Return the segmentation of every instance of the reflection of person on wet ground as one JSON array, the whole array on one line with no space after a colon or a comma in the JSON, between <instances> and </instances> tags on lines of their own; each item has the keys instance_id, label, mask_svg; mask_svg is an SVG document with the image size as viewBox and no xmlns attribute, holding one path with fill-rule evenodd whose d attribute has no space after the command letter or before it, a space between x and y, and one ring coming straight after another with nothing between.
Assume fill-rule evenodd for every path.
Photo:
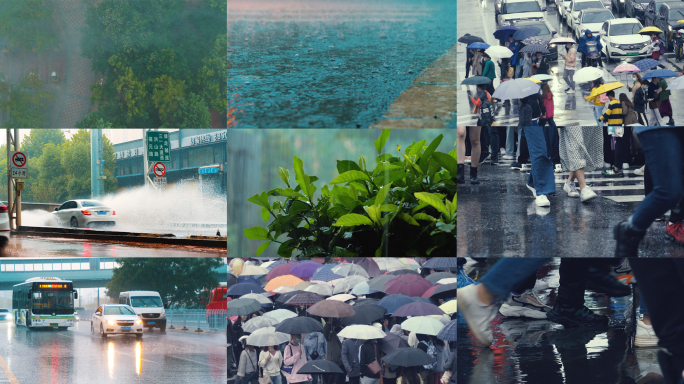
<instances>
[{"instance_id":1,"label":"reflection of person on wet ground","mask_svg":"<svg viewBox=\"0 0 684 384\"><path fill-rule=\"evenodd\" d=\"M677 206L684 196L684 187L682 181L684 177L684 130L672 127L635 127L644 151L649 177L653 184L653 188L639 205L631 218L618 224L614 228L614 237L617 241L615 255L617 257L637 257L639 244L654 221L668 211Z\"/></svg>"},{"instance_id":2,"label":"reflection of person on wet ground","mask_svg":"<svg viewBox=\"0 0 684 384\"><path fill-rule=\"evenodd\" d=\"M470 162L470 180L471 184L479 184L480 182L478 176L478 159L480 159L481 150L480 141L480 137L481 127L470 127L469 137L472 145L471 158L476 160ZM465 151L466 127L457 127L457 147L458 145L457 154L457 183L461 184L465 184Z\"/></svg>"}]
</instances>

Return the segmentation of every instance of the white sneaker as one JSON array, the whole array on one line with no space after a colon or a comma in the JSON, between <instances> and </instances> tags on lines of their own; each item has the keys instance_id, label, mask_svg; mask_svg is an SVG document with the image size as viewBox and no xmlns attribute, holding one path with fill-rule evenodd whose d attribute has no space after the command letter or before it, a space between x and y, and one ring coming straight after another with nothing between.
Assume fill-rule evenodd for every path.
<instances>
[{"instance_id":1,"label":"white sneaker","mask_svg":"<svg viewBox=\"0 0 684 384\"><path fill-rule=\"evenodd\" d=\"M540 196L536 196L536 202L537 206L542 207L550 207L550 202L548 199L545 195L538 195Z\"/></svg>"},{"instance_id":2,"label":"white sneaker","mask_svg":"<svg viewBox=\"0 0 684 384\"><path fill-rule=\"evenodd\" d=\"M515 158L512 156L508 155L504 155L503 158L505 160L512 160Z\"/></svg>"},{"instance_id":3,"label":"white sneaker","mask_svg":"<svg viewBox=\"0 0 684 384\"><path fill-rule=\"evenodd\" d=\"M530 171L531 171L531 164L522 164L522 166L520 170L523 172Z\"/></svg>"},{"instance_id":4,"label":"white sneaker","mask_svg":"<svg viewBox=\"0 0 684 384\"><path fill-rule=\"evenodd\" d=\"M576 198L580 197L580 193L578 192L576 187L574 181L570 182L566 182L563 187L564 191L567 192L568 196L572 198Z\"/></svg>"},{"instance_id":5,"label":"white sneaker","mask_svg":"<svg viewBox=\"0 0 684 384\"><path fill-rule=\"evenodd\" d=\"M570 89L565 92L569 94L575 93L575 90L571 89Z\"/></svg>"},{"instance_id":6,"label":"white sneaker","mask_svg":"<svg viewBox=\"0 0 684 384\"><path fill-rule=\"evenodd\" d=\"M581 202L586 202L591 200L597 197L596 193L589 187L585 185L585 188L581 190L580 195Z\"/></svg>"},{"instance_id":7,"label":"white sneaker","mask_svg":"<svg viewBox=\"0 0 684 384\"><path fill-rule=\"evenodd\" d=\"M532 187L527 184L526 183L526 187L532 192L534 197L536 198L537 197L535 188Z\"/></svg>"},{"instance_id":8,"label":"white sneaker","mask_svg":"<svg viewBox=\"0 0 684 384\"><path fill-rule=\"evenodd\" d=\"M491 323L498 313L498 308L494 305L485 305L478 299L477 294L476 285L471 285L457 289L457 294L458 300L457 305L458 313L464 317L470 329L473 333L485 346L489 346L493 340L492 332L490 326Z\"/></svg>"},{"instance_id":9,"label":"white sneaker","mask_svg":"<svg viewBox=\"0 0 684 384\"><path fill-rule=\"evenodd\" d=\"M503 304L499 310L501 314L507 317L526 317L540 319L546 319L546 313L552 309L531 290L526 290L524 293L518 296L510 295L507 301Z\"/></svg>"},{"instance_id":10,"label":"white sneaker","mask_svg":"<svg viewBox=\"0 0 684 384\"><path fill-rule=\"evenodd\" d=\"M647 325L641 320L637 320L637 330L635 340L635 345L638 347L656 347L658 344L658 338L655 333L651 325Z\"/></svg>"},{"instance_id":11,"label":"white sneaker","mask_svg":"<svg viewBox=\"0 0 684 384\"><path fill-rule=\"evenodd\" d=\"M556 164L554 169L555 173L561 173L563 172L562 165L560 164Z\"/></svg>"},{"instance_id":12,"label":"white sneaker","mask_svg":"<svg viewBox=\"0 0 684 384\"><path fill-rule=\"evenodd\" d=\"M642 167L634 171L634 174L639 176L643 176L644 174L644 170L645 166L642 166Z\"/></svg>"},{"instance_id":13,"label":"white sneaker","mask_svg":"<svg viewBox=\"0 0 684 384\"><path fill-rule=\"evenodd\" d=\"M471 156L466 156L465 159L465 163L471 163Z\"/></svg>"}]
</instances>

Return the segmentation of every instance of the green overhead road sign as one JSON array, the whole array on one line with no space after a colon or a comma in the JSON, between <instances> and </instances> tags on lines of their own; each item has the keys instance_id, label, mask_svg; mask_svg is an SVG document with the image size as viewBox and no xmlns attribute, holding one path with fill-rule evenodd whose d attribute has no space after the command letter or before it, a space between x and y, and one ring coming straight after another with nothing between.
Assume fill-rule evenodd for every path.
<instances>
[{"instance_id":1,"label":"green overhead road sign","mask_svg":"<svg viewBox=\"0 0 684 384\"><path fill-rule=\"evenodd\" d=\"M169 132L163 131L147 131L146 143L147 147L147 160L150 162L170 162L170 145Z\"/></svg>"}]
</instances>

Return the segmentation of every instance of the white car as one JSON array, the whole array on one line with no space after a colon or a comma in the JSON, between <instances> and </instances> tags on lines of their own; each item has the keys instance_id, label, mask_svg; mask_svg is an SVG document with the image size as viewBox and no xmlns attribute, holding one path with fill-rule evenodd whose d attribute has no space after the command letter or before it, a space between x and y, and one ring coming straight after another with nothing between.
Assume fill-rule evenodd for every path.
<instances>
[{"instance_id":1,"label":"white car","mask_svg":"<svg viewBox=\"0 0 684 384\"><path fill-rule=\"evenodd\" d=\"M13 321L12 317L12 313L6 308L0 308L0 322L6 321L8 322Z\"/></svg>"},{"instance_id":2,"label":"white car","mask_svg":"<svg viewBox=\"0 0 684 384\"><path fill-rule=\"evenodd\" d=\"M102 338L107 338L108 335L119 334L133 334L140 339L143 335L143 327L142 320L129 305L105 304L97 308L91 319L91 333L99 333Z\"/></svg>"},{"instance_id":3,"label":"white car","mask_svg":"<svg viewBox=\"0 0 684 384\"><path fill-rule=\"evenodd\" d=\"M556 0L556 4L558 13L561 17L561 18L567 22L566 18L569 13L569 8L572 2L572 0Z\"/></svg>"},{"instance_id":4,"label":"white car","mask_svg":"<svg viewBox=\"0 0 684 384\"><path fill-rule=\"evenodd\" d=\"M647 47L650 41L649 37L637 34L643 27L641 23L635 18L621 18L605 21L599 32L599 37L603 46L603 50L609 62L613 59L623 57L643 58L650 57Z\"/></svg>"},{"instance_id":5,"label":"white car","mask_svg":"<svg viewBox=\"0 0 684 384\"><path fill-rule=\"evenodd\" d=\"M97 225L115 225L116 221L114 217L116 214L113 209L96 200L69 200L54 210L53 214L59 223L65 225L67 224L72 227L87 227Z\"/></svg>"},{"instance_id":6,"label":"white car","mask_svg":"<svg viewBox=\"0 0 684 384\"><path fill-rule=\"evenodd\" d=\"M513 24L516 21L527 20L525 21L534 20L543 20L545 17L544 11L546 11L546 6L541 6L537 0L503 0L502 2L501 9L497 17L498 25L500 27Z\"/></svg>"},{"instance_id":7,"label":"white car","mask_svg":"<svg viewBox=\"0 0 684 384\"><path fill-rule=\"evenodd\" d=\"M0 252L6 246L9 241L10 237L10 224L9 220L8 207L4 205L0 204Z\"/></svg>"},{"instance_id":8,"label":"white car","mask_svg":"<svg viewBox=\"0 0 684 384\"><path fill-rule=\"evenodd\" d=\"M599 9L597 8L583 9L578 15L578 22L574 28L574 32L577 40L579 41L580 37L584 35L585 32L588 28L594 35L598 35L600 29L605 21L615 19L614 15L611 11L604 8Z\"/></svg>"},{"instance_id":9,"label":"white car","mask_svg":"<svg viewBox=\"0 0 684 384\"><path fill-rule=\"evenodd\" d=\"M604 8L603 3L599 0L573 0L570 4L568 11L569 12L566 16L566 21L571 30L574 30L580 10L581 11L585 9L596 8Z\"/></svg>"}]
</instances>

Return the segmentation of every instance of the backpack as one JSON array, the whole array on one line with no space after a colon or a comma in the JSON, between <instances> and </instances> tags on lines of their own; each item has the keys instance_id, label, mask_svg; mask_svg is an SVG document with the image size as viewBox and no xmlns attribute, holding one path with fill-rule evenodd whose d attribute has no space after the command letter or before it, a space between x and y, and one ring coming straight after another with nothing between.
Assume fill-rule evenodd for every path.
<instances>
[{"instance_id":1,"label":"backpack","mask_svg":"<svg viewBox=\"0 0 684 384\"><path fill-rule=\"evenodd\" d=\"M494 121L494 111L493 104L487 99L482 101L480 109L480 113L481 125L486 126L490 126Z\"/></svg>"},{"instance_id":2,"label":"backpack","mask_svg":"<svg viewBox=\"0 0 684 384\"><path fill-rule=\"evenodd\" d=\"M433 343L427 343L424 341L419 342L427 346L427 354L433 358L435 358L437 354L436 348L435 347ZM437 361L427 365L423 365L423 368L429 370L434 369L437 363Z\"/></svg>"},{"instance_id":3,"label":"backpack","mask_svg":"<svg viewBox=\"0 0 684 384\"><path fill-rule=\"evenodd\" d=\"M660 55L664 55L665 53L664 45L663 45L662 41L658 40L659 48L660 48L659 51Z\"/></svg>"}]
</instances>

